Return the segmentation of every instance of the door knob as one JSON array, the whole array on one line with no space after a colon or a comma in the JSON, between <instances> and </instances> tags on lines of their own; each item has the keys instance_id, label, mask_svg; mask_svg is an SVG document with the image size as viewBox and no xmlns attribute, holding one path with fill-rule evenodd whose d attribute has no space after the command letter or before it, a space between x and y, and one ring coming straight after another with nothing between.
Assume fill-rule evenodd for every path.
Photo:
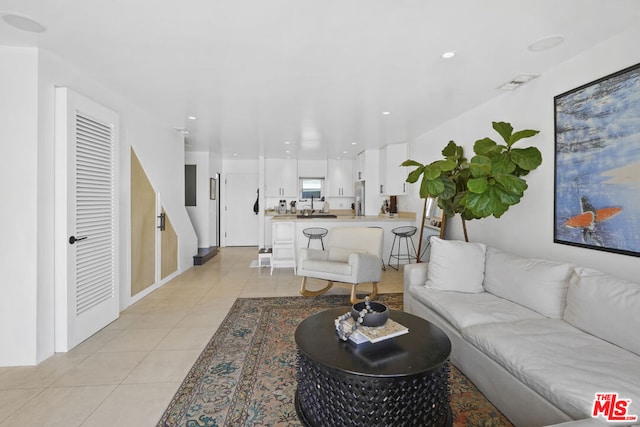
<instances>
[{"instance_id":1,"label":"door knob","mask_svg":"<svg viewBox=\"0 0 640 427\"><path fill-rule=\"evenodd\" d=\"M84 240L88 238L88 236L84 236L76 238L75 236L71 236L69 239L69 243L71 244L75 244L76 241L79 241Z\"/></svg>"}]
</instances>

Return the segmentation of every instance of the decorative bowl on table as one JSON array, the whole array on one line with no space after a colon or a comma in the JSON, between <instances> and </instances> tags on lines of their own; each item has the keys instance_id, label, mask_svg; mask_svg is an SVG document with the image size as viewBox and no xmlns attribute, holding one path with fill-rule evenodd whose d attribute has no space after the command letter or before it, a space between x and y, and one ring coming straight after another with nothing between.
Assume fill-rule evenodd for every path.
<instances>
[{"instance_id":1,"label":"decorative bowl on table","mask_svg":"<svg viewBox=\"0 0 640 427\"><path fill-rule=\"evenodd\" d=\"M369 302L369 306L371 310L366 313L361 324L363 326L375 327L384 325L389 317L389 309L383 304L375 302ZM366 302L358 302L352 306L351 314L354 320L357 322L361 312L366 306Z\"/></svg>"}]
</instances>

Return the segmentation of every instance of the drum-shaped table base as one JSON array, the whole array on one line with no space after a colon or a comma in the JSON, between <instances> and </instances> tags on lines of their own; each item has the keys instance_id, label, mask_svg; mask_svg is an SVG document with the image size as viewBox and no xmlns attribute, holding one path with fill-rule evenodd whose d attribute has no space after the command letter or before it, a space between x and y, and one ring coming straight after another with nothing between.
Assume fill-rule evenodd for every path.
<instances>
[{"instance_id":1,"label":"drum-shaped table base","mask_svg":"<svg viewBox=\"0 0 640 427\"><path fill-rule=\"evenodd\" d=\"M350 342L339 342L332 323L337 316L345 312L339 308L319 313L304 320L296 329L297 357L297 370L296 411L302 423L310 427L321 427L350 426L354 427L389 426L452 426L452 419L449 401L449 369L450 341L440 329L421 318L395 310L390 311L391 318L408 328L410 333L375 344L364 343L357 346Z\"/></svg>"},{"instance_id":2,"label":"drum-shaped table base","mask_svg":"<svg viewBox=\"0 0 640 427\"><path fill-rule=\"evenodd\" d=\"M298 371L302 373L298 375L298 388L296 392L296 411L302 423L307 427L334 426L451 426L452 422L449 401L448 379L449 371L448 363L438 372L423 377L403 378L380 378L366 377L322 369L303 355L298 354Z\"/></svg>"}]
</instances>

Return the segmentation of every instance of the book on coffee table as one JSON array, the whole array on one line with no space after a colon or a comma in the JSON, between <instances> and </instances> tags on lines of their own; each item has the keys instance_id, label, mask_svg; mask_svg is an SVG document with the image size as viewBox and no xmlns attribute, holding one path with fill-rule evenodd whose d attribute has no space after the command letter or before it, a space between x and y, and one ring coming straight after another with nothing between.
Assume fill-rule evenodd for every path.
<instances>
[{"instance_id":1,"label":"book on coffee table","mask_svg":"<svg viewBox=\"0 0 640 427\"><path fill-rule=\"evenodd\" d=\"M349 336L349 340L357 344L366 342L375 343L382 341L408 333L409 329L389 318L384 325L377 327L360 326ZM346 321L353 326L354 322L353 318Z\"/></svg>"}]
</instances>

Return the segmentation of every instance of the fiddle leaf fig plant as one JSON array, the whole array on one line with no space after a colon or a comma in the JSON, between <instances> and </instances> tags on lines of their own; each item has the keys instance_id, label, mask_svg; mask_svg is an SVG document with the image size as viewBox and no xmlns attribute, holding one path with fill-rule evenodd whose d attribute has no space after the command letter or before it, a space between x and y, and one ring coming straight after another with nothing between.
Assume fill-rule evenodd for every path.
<instances>
[{"instance_id":1,"label":"fiddle leaf fig plant","mask_svg":"<svg viewBox=\"0 0 640 427\"><path fill-rule=\"evenodd\" d=\"M434 197L438 198L438 205L448 218L458 213L465 220L484 218L492 215L497 218L503 215L510 206L519 203L528 185L522 177L542 164L541 152L535 147L519 148L513 147L518 141L535 136L540 132L536 130L523 130L514 132L512 125L506 122L492 122L493 128L503 139L504 144L499 144L488 137L476 141L473 148L475 154L469 162L464 156L463 148L451 140L442 151L443 159L427 164L423 164L411 159L404 161L401 166L417 167L407 177L406 182L415 183L422 178L420 185L420 198Z\"/></svg>"}]
</instances>

